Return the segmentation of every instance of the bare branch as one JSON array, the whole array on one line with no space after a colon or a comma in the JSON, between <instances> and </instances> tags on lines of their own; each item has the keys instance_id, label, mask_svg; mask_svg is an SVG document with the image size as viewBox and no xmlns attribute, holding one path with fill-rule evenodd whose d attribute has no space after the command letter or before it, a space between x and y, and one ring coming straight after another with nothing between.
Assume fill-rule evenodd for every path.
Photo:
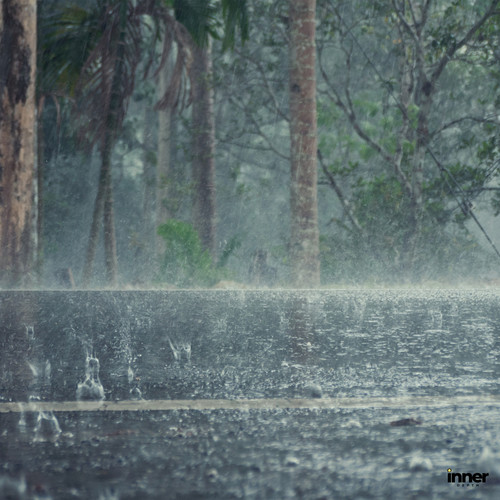
<instances>
[{"instance_id":1,"label":"bare branch","mask_svg":"<svg viewBox=\"0 0 500 500\"><path fill-rule=\"evenodd\" d=\"M260 126L253 115L248 111L247 107L241 106L239 102L235 98L231 97L230 100L231 103L243 111L248 119L251 121L256 131L255 135L260 136L267 144L270 150L271 150L281 158L289 160L290 157L282 153L277 149L269 138L262 130Z\"/></svg>"},{"instance_id":2,"label":"bare branch","mask_svg":"<svg viewBox=\"0 0 500 500\"><path fill-rule=\"evenodd\" d=\"M409 7L410 13L414 27L415 27L415 32L419 23L417 19L415 11L412 0L408 0Z\"/></svg>"},{"instance_id":3,"label":"bare branch","mask_svg":"<svg viewBox=\"0 0 500 500\"><path fill-rule=\"evenodd\" d=\"M417 33L416 33L408 23L401 12L397 5L395 0L392 0L392 5L393 3L394 10L401 24L410 36L418 43L419 41ZM412 17L413 15L413 9L412 11ZM415 21L414 19L414 24L416 24Z\"/></svg>"},{"instance_id":4,"label":"bare branch","mask_svg":"<svg viewBox=\"0 0 500 500\"><path fill-rule=\"evenodd\" d=\"M345 197L342 191L335 180L334 176L328 169L324 161L320 150L318 148L317 155L318 159L323 172L327 179L330 186L335 192L337 196L343 207L345 213L353 225L360 234L363 230L356 217L352 211L351 207L348 201Z\"/></svg>"},{"instance_id":5,"label":"bare branch","mask_svg":"<svg viewBox=\"0 0 500 500\"><path fill-rule=\"evenodd\" d=\"M487 123L495 125L500 127L500 123L498 120L490 119L484 117L470 116L464 116L451 121L443 125L434 131L431 135L433 137L439 134L445 130L454 126L464 121L473 121L479 123Z\"/></svg>"},{"instance_id":6,"label":"bare branch","mask_svg":"<svg viewBox=\"0 0 500 500\"><path fill-rule=\"evenodd\" d=\"M263 152L271 152L276 154L286 161L290 160L290 156L285 156L274 149L267 147L255 145L251 145L247 143L243 143L235 141L232 141L228 139L225 139L221 141L225 144L256 151ZM258 134L252 134L255 135L261 136Z\"/></svg>"},{"instance_id":7,"label":"bare branch","mask_svg":"<svg viewBox=\"0 0 500 500\"><path fill-rule=\"evenodd\" d=\"M282 118L287 121L289 120L288 116L280 109L279 103L275 94L271 87L269 80L267 77L267 72L263 69L260 61L254 58L247 54L244 54L239 50L235 48L235 52L241 57L249 61L254 64L258 71L268 93L271 98L275 108L276 113Z\"/></svg>"},{"instance_id":8,"label":"bare branch","mask_svg":"<svg viewBox=\"0 0 500 500\"><path fill-rule=\"evenodd\" d=\"M234 151L235 148L246 149L254 150L264 152L273 152L268 148L249 146L246 144L228 141L224 141L223 144L229 146L234 146L234 148L229 148L231 147L224 148L224 151L239 162L243 164L247 164L251 165L256 168L266 172L269 171L268 165L257 161L247 156L242 156L235 152ZM278 172L282 174L288 174L290 170L286 167L282 169L282 165L289 162L277 162L278 167L273 169L273 170Z\"/></svg>"}]
</instances>

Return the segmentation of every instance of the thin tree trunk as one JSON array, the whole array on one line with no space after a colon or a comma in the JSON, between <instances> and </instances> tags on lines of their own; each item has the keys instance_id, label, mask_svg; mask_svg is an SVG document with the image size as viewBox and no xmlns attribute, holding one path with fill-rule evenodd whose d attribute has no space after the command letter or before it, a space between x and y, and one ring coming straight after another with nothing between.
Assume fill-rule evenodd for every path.
<instances>
[{"instance_id":1,"label":"thin tree trunk","mask_svg":"<svg viewBox=\"0 0 500 500\"><path fill-rule=\"evenodd\" d=\"M101 220L104 226L104 240L106 279L108 284L112 286L116 285L118 269L112 190L112 171L111 158L117 134L117 128L118 124L117 115L122 104L119 90L123 74L125 46L125 26L127 18L127 2L122 1L120 8L120 29L118 38L113 41L117 45L111 89L111 95L101 152L101 167L97 194L95 204L83 276L83 286L87 287L90 283L98 240Z\"/></svg>"},{"instance_id":2,"label":"thin tree trunk","mask_svg":"<svg viewBox=\"0 0 500 500\"><path fill-rule=\"evenodd\" d=\"M314 287L320 284L319 240L317 195L317 139L315 55L315 20L316 0L289 0L290 38L290 79L289 83L290 99L291 172L291 233L290 248L291 284L298 287Z\"/></svg>"},{"instance_id":3,"label":"thin tree trunk","mask_svg":"<svg viewBox=\"0 0 500 500\"><path fill-rule=\"evenodd\" d=\"M103 218L107 187L111 176L111 165L112 141L107 133L102 152L102 159L98 184L98 190L94 204L94 208L84 268L83 275L83 287L88 287L92 278L93 268L99 237L99 232Z\"/></svg>"},{"instance_id":4,"label":"thin tree trunk","mask_svg":"<svg viewBox=\"0 0 500 500\"><path fill-rule=\"evenodd\" d=\"M415 150L411 159L412 181L413 196L411 197L410 216L404 251L405 255L402 262L409 273L409 278L413 280L420 279L418 266L416 265L418 260L418 251L422 234L422 227L424 212L423 187L425 158L429 140L428 125L428 121L432 103L432 94L421 96L422 80L425 80L425 74L421 74L424 78L419 78L417 95L415 99L416 104L419 108L419 111L415 143Z\"/></svg>"},{"instance_id":5,"label":"thin tree trunk","mask_svg":"<svg viewBox=\"0 0 500 500\"><path fill-rule=\"evenodd\" d=\"M36 0L0 0L0 284L10 287L28 285L31 268L31 227L33 176L35 156L35 145L34 132L36 116L35 111L36 37Z\"/></svg>"},{"instance_id":6,"label":"thin tree trunk","mask_svg":"<svg viewBox=\"0 0 500 500\"><path fill-rule=\"evenodd\" d=\"M43 198L44 193L43 186L44 173L45 151L45 136L43 126L43 120L39 111L39 115L37 118L37 135L36 139L37 147L37 155L36 162L37 166L36 171L36 194L37 210L36 225L37 245L35 259L35 265L36 273L39 284L41 285L43 273L44 250L43 227L44 227Z\"/></svg>"},{"instance_id":7,"label":"thin tree trunk","mask_svg":"<svg viewBox=\"0 0 500 500\"><path fill-rule=\"evenodd\" d=\"M155 224L156 228L171 218L171 214L168 208L171 188L171 131L172 107L158 110L158 133L157 156L156 181L156 197ZM159 100L163 97L169 85L171 69L170 60L162 70L159 76L158 96ZM164 253L165 249L164 240L158 236L156 236L155 254L159 257Z\"/></svg>"},{"instance_id":8,"label":"thin tree trunk","mask_svg":"<svg viewBox=\"0 0 500 500\"><path fill-rule=\"evenodd\" d=\"M144 243L139 246L137 250L137 254L140 259L140 265L139 272L136 279L137 283L150 283L153 277L154 264L156 263L156 211L156 162L154 160L154 155L155 145L153 135L152 126L156 115L151 107L147 107L144 112L143 153L143 204L142 211L143 229L142 238Z\"/></svg>"},{"instance_id":9,"label":"thin tree trunk","mask_svg":"<svg viewBox=\"0 0 500 500\"><path fill-rule=\"evenodd\" d=\"M109 159L110 166L109 169L109 174L106 179L103 221L104 225L104 245L105 255L106 277L107 285L116 286L117 282L117 265L116 234L114 220L113 198L112 189L111 162Z\"/></svg>"},{"instance_id":10,"label":"thin tree trunk","mask_svg":"<svg viewBox=\"0 0 500 500\"><path fill-rule=\"evenodd\" d=\"M211 44L209 40L206 47L195 46L192 69L193 73L192 79L193 85L193 108L192 112L193 128L193 147L192 174L194 186L193 218L194 226L198 232L203 248L209 251L213 258L215 257L216 210L215 185L215 136L214 101Z\"/></svg>"}]
</instances>

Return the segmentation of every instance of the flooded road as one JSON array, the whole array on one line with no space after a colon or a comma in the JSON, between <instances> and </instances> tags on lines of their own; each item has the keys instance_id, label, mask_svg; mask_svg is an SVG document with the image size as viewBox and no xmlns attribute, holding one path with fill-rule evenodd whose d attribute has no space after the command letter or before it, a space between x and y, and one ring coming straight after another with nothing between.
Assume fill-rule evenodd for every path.
<instances>
[{"instance_id":1,"label":"flooded road","mask_svg":"<svg viewBox=\"0 0 500 500\"><path fill-rule=\"evenodd\" d=\"M99 292L0 292L1 344L0 411L0 497L13 490L18 498L267 498L272 499L295 498L498 498L500 494L500 294L493 291L458 290L258 291ZM448 469L460 473L487 473L486 482L448 482Z\"/></svg>"}]
</instances>

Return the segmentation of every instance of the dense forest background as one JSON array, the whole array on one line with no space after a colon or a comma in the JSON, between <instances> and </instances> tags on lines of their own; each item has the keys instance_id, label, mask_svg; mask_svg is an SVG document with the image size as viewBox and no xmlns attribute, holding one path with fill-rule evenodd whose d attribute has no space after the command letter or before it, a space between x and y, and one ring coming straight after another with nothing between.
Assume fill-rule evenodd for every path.
<instances>
[{"instance_id":1,"label":"dense forest background","mask_svg":"<svg viewBox=\"0 0 500 500\"><path fill-rule=\"evenodd\" d=\"M168 16L155 11L155 1L87 0L73 4L60 0L38 1L36 224L38 233L33 272L39 285L61 286L61 270L71 268L76 286L212 286L224 279L264 287L290 284L290 100L289 65L290 35L289 0L160 2ZM499 161L500 157L500 2L483 0L316 0L317 186L321 283L325 285L431 282L487 281L497 278L500 261L492 242L500 235L494 218L500 213ZM206 110L213 121L202 121Z\"/></svg>"}]
</instances>

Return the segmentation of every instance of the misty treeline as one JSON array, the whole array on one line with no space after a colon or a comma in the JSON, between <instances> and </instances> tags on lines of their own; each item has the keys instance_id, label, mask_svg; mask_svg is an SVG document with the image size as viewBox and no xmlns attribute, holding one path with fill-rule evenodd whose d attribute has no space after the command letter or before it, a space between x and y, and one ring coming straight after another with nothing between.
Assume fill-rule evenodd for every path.
<instances>
[{"instance_id":1,"label":"misty treeline","mask_svg":"<svg viewBox=\"0 0 500 500\"><path fill-rule=\"evenodd\" d=\"M426 282L495 277L500 262L480 220L500 214L498 171L500 152L500 0L174 0L91 0L74 2L46 0L38 2L38 29L35 97L37 150L33 181L30 249L21 266L34 284L56 287L73 279L77 286L211 286L223 280L259 286L315 286L328 284ZM3 49L0 55L0 111L10 105L5 93L10 81L2 77L8 56ZM3 23L16 0L2 0ZM6 239L6 223L2 223L2 247Z\"/></svg>"}]
</instances>

